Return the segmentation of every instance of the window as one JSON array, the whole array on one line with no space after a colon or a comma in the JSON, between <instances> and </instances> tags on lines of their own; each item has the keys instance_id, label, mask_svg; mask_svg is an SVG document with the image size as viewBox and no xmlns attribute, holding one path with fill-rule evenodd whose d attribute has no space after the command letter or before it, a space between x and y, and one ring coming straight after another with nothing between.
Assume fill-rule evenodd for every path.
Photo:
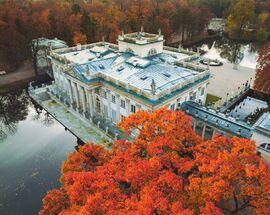
<instances>
[{"instance_id":1,"label":"window","mask_svg":"<svg viewBox=\"0 0 270 215\"><path fill-rule=\"evenodd\" d=\"M177 101L177 107L180 108L181 106L181 98L178 98Z\"/></svg>"},{"instance_id":2,"label":"window","mask_svg":"<svg viewBox=\"0 0 270 215\"><path fill-rule=\"evenodd\" d=\"M100 93L100 92L99 88L95 88L94 92L99 95Z\"/></svg>"},{"instance_id":3,"label":"window","mask_svg":"<svg viewBox=\"0 0 270 215\"><path fill-rule=\"evenodd\" d=\"M104 105L104 114L106 118L109 118L108 107L107 105Z\"/></svg>"},{"instance_id":4,"label":"window","mask_svg":"<svg viewBox=\"0 0 270 215\"><path fill-rule=\"evenodd\" d=\"M190 96L189 100L191 101L195 101L196 99L196 92L192 92L188 95Z\"/></svg>"},{"instance_id":5,"label":"window","mask_svg":"<svg viewBox=\"0 0 270 215\"><path fill-rule=\"evenodd\" d=\"M134 52L132 49L128 48L127 47L126 52L131 53L133 54Z\"/></svg>"},{"instance_id":6,"label":"window","mask_svg":"<svg viewBox=\"0 0 270 215\"><path fill-rule=\"evenodd\" d=\"M96 99L96 108L98 113L102 112L101 111L100 101L98 97Z\"/></svg>"},{"instance_id":7,"label":"window","mask_svg":"<svg viewBox=\"0 0 270 215\"><path fill-rule=\"evenodd\" d=\"M114 103L116 103L116 99L115 95L112 95L112 103L116 104Z\"/></svg>"},{"instance_id":8,"label":"window","mask_svg":"<svg viewBox=\"0 0 270 215\"><path fill-rule=\"evenodd\" d=\"M112 109L112 120L115 124L116 122L116 111Z\"/></svg>"},{"instance_id":9,"label":"window","mask_svg":"<svg viewBox=\"0 0 270 215\"><path fill-rule=\"evenodd\" d=\"M195 132L200 136L202 136L204 125L202 122L198 122L196 123Z\"/></svg>"},{"instance_id":10,"label":"window","mask_svg":"<svg viewBox=\"0 0 270 215\"><path fill-rule=\"evenodd\" d=\"M205 93L205 88L202 88L201 91L201 95L202 97Z\"/></svg>"},{"instance_id":11,"label":"window","mask_svg":"<svg viewBox=\"0 0 270 215\"><path fill-rule=\"evenodd\" d=\"M212 127L208 126L206 126L205 129L205 134L204 139L207 140L211 140L213 136L214 130Z\"/></svg>"},{"instance_id":12,"label":"window","mask_svg":"<svg viewBox=\"0 0 270 215\"><path fill-rule=\"evenodd\" d=\"M157 54L157 53L156 49L153 48L149 50L148 55L149 56Z\"/></svg>"},{"instance_id":13,"label":"window","mask_svg":"<svg viewBox=\"0 0 270 215\"><path fill-rule=\"evenodd\" d=\"M135 105L131 105L131 111L132 113L136 113L136 106Z\"/></svg>"},{"instance_id":14,"label":"window","mask_svg":"<svg viewBox=\"0 0 270 215\"><path fill-rule=\"evenodd\" d=\"M107 93L104 89L103 94L103 96L106 100L107 98Z\"/></svg>"},{"instance_id":15,"label":"window","mask_svg":"<svg viewBox=\"0 0 270 215\"><path fill-rule=\"evenodd\" d=\"M121 108L125 109L125 101L121 99L121 103L120 104Z\"/></svg>"},{"instance_id":16,"label":"window","mask_svg":"<svg viewBox=\"0 0 270 215\"><path fill-rule=\"evenodd\" d=\"M174 110L175 108L175 104L172 104L170 107L171 110Z\"/></svg>"}]
</instances>

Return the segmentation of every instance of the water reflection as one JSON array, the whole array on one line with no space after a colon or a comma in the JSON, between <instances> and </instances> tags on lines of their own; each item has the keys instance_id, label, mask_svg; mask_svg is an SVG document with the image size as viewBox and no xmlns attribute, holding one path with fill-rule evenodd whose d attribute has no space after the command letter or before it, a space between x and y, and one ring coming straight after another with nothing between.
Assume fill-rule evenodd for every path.
<instances>
[{"instance_id":1,"label":"water reflection","mask_svg":"<svg viewBox=\"0 0 270 215\"><path fill-rule=\"evenodd\" d=\"M44 126L48 126L48 127L53 125L55 123L55 119L47 112L43 110L44 109L37 104L38 103L33 102L33 106L36 113L36 114L33 115L32 119L36 121L40 121L39 122L43 123Z\"/></svg>"},{"instance_id":2,"label":"water reflection","mask_svg":"<svg viewBox=\"0 0 270 215\"><path fill-rule=\"evenodd\" d=\"M6 138L10 135L15 133L17 129L17 124L18 122L26 119L28 112L29 99L26 90L20 90L3 94L0 95L0 141Z\"/></svg>"},{"instance_id":3,"label":"water reflection","mask_svg":"<svg viewBox=\"0 0 270 215\"><path fill-rule=\"evenodd\" d=\"M257 53L258 48L260 48L262 44L250 43L240 43L236 41L234 41L224 37L220 39L216 40L210 40L206 42L202 43L201 43L196 46L205 52L205 57L212 59L216 59L225 62L236 64L247 67L256 69L256 62L258 54Z\"/></svg>"},{"instance_id":4,"label":"water reflection","mask_svg":"<svg viewBox=\"0 0 270 215\"><path fill-rule=\"evenodd\" d=\"M244 55L244 54L241 50L242 45L238 43L231 41L230 43L229 40L225 41L223 40L219 40L221 41L216 41L214 44L214 48L219 49L220 51L220 56L225 59L226 59L231 63L239 64L243 59Z\"/></svg>"},{"instance_id":5,"label":"water reflection","mask_svg":"<svg viewBox=\"0 0 270 215\"><path fill-rule=\"evenodd\" d=\"M0 140L0 215L24 215L37 214L41 206L41 202L42 198L48 190L52 189L59 186L58 180L61 172L61 163L66 157L68 153L74 151L74 148L77 144L77 138L73 136L70 132L65 131L65 128L38 106L32 103L24 89L20 91L12 92L1 96L1 119L0 117L1 130L5 130L5 137Z\"/></svg>"},{"instance_id":6,"label":"water reflection","mask_svg":"<svg viewBox=\"0 0 270 215\"><path fill-rule=\"evenodd\" d=\"M28 114L28 107L30 102L35 112L32 117L33 119L42 123L46 126L51 126L55 122L53 117L49 113L45 111L35 102L31 103L31 101L26 90L22 89L23 90L18 90L6 93L0 95L0 108L1 106L0 113L0 141L2 141L9 136L13 134L17 131L17 125L19 121L25 120Z\"/></svg>"}]
</instances>

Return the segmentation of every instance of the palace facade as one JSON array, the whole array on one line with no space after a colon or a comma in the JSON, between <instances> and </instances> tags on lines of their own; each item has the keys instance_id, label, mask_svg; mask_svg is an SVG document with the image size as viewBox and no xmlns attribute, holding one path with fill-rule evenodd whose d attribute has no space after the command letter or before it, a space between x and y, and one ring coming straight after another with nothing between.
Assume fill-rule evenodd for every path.
<instances>
[{"instance_id":1,"label":"palace facade","mask_svg":"<svg viewBox=\"0 0 270 215\"><path fill-rule=\"evenodd\" d=\"M114 123L120 122L122 118L141 110L152 111L164 106L176 111L184 101L195 101L201 104L205 104L206 90L210 75L209 70L188 62L190 58L196 57L197 53L174 48L167 47L163 45L164 41L162 34L151 34L144 32L137 32L129 34L123 34L118 37L118 45L108 43L104 41L86 45L79 44L75 47L52 50L50 56L53 72L54 80L52 88L64 97L65 103L69 103L72 108L79 113L90 118L98 116Z\"/></svg>"}]
</instances>

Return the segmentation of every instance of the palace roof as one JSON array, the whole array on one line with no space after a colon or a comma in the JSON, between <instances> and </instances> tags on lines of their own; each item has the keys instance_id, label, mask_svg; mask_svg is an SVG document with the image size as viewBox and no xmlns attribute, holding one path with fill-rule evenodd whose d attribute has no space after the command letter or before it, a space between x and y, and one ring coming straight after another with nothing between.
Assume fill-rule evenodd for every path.
<instances>
[{"instance_id":1,"label":"palace roof","mask_svg":"<svg viewBox=\"0 0 270 215\"><path fill-rule=\"evenodd\" d=\"M156 86L155 93L158 94L163 92L164 96L172 88L176 89L196 81L204 78L210 74L201 69L197 69L196 67L184 67L177 63L185 59L190 57L190 55L186 53L178 51L172 51L164 49L162 53L142 58L139 57L131 53L125 52L120 52L116 49L109 48L107 43L99 43L87 48L79 50L73 48L73 50L64 52L60 52L60 56L67 61L69 65L72 65L73 71L79 75L83 81L87 82L100 74L116 81L122 82L141 91L148 93L152 92L151 84L153 79Z\"/></svg>"},{"instance_id":2,"label":"palace roof","mask_svg":"<svg viewBox=\"0 0 270 215\"><path fill-rule=\"evenodd\" d=\"M266 112L268 113L264 113L255 124L254 126L255 130L261 132L265 134L270 135L270 112Z\"/></svg>"},{"instance_id":3,"label":"palace roof","mask_svg":"<svg viewBox=\"0 0 270 215\"><path fill-rule=\"evenodd\" d=\"M238 136L245 138L250 138L252 135L252 131L251 126L241 121L239 121L232 117L226 115L222 113L216 112L215 110L207 108L208 107L201 106L197 103L189 101L185 102L181 105L181 109L186 112L186 114L190 115L196 119L198 119L221 130L223 130Z\"/></svg>"}]
</instances>

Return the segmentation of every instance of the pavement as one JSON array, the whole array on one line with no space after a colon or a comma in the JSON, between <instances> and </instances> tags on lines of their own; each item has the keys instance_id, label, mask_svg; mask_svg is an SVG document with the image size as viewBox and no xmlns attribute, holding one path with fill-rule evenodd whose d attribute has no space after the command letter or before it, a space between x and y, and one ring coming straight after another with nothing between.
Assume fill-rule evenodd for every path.
<instances>
[{"instance_id":1,"label":"pavement","mask_svg":"<svg viewBox=\"0 0 270 215\"><path fill-rule=\"evenodd\" d=\"M19 83L28 83L28 82L33 80L36 79L36 75L30 63L24 63L19 69L14 72L9 73L5 75L1 75L0 78L0 87L4 87ZM46 72L42 72L37 75L44 75L45 73Z\"/></svg>"},{"instance_id":2,"label":"pavement","mask_svg":"<svg viewBox=\"0 0 270 215\"><path fill-rule=\"evenodd\" d=\"M210 72L211 74L210 83L207 89L207 93L209 93L219 97L223 99L224 100L226 100L227 92L231 95L235 94L239 91L238 87L242 88L243 89L246 82L251 80L251 86L252 88L253 84L255 78L256 70L252 68L242 66L238 65L236 70L234 67L234 64L230 63L223 62L223 66L210 66ZM200 66L207 68L208 67L204 65L199 62L194 62L192 63L196 63Z\"/></svg>"},{"instance_id":3,"label":"pavement","mask_svg":"<svg viewBox=\"0 0 270 215\"><path fill-rule=\"evenodd\" d=\"M210 83L208 87L208 92L217 96L225 99L227 94L227 93L234 94L238 91L238 87L242 88L244 84L252 78L251 83L252 81L251 87L255 78L255 73L256 73L255 69L250 68L241 66L240 67L239 65L237 70L233 68L235 66L232 64L228 63L224 63L223 66L215 67L210 67L210 71L212 76L210 80Z\"/></svg>"}]
</instances>

